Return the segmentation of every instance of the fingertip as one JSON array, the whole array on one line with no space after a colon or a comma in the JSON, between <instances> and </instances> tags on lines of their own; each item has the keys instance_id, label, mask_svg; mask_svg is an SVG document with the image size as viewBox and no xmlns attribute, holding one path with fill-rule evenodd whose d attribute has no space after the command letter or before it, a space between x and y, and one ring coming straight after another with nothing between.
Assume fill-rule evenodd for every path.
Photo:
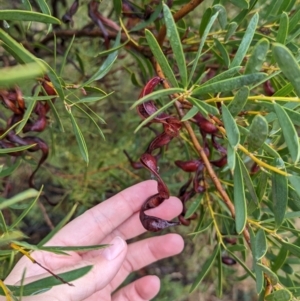
<instances>
[{"instance_id":1,"label":"fingertip","mask_svg":"<svg viewBox=\"0 0 300 301\"><path fill-rule=\"evenodd\" d=\"M135 284L136 290L141 299L148 300L153 298L159 293L160 287L160 280L157 276L153 275L148 275L138 280Z\"/></svg>"},{"instance_id":2,"label":"fingertip","mask_svg":"<svg viewBox=\"0 0 300 301\"><path fill-rule=\"evenodd\" d=\"M166 250L169 254L170 252L170 256L176 255L182 252L184 248L184 241L181 235L175 233L171 233L166 235L165 236L165 244L164 244L168 250Z\"/></svg>"}]
</instances>

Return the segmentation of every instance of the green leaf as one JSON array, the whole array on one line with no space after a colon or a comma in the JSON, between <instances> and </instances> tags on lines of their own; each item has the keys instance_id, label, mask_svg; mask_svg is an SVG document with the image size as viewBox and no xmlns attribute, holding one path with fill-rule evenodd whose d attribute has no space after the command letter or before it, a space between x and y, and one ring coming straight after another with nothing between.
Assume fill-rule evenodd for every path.
<instances>
[{"instance_id":1,"label":"green leaf","mask_svg":"<svg viewBox=\"0 0 300 301\"><path fill-rule=\"evenodd\" d=\"M106 59L95 74L88 80L79 87L82 87L88 85L93 82L101 79L110 71L116 60L118 55L118 50L117 50L108 55L108 56ZM119 32L114 43L113 48L116 48L119 44L120 46L121 32Z\"/></svg>"},{"instance_id":2,"label":"green leaf","mask_svg":"<svg viewBox=\"0 0 300 301\"><path fill-rule=\"evenodd\" d=\"M146 20L139 23L131 29L130 28L130 32L138 31L144 28L149 25L157 19L161 13L162 9L162 2L159 2L155 9L153 13L151 13L150 17Z\"/></svg>"},{"instance_id":3,"label":"green leaf","mask_svg":"<svg viewBox=\"0 0 300 301\"><path fill-rule=\"evenodd\" d=\"M239 25L235 22L232 22L228 24L227 29L227 30L224 41L227 42L235 32L238 26Z\"/></svg>"},{"instance_id":4,"label":"green leaf","mask_svg":"<svg viewBox=\"0 0 300 301\"><path fill-rule=\"evenodd\" d=\"M67 58L69 54L70 50L72 47L75 39L75 35L73 35L72 39L70 41L66 50L65 51L61 64L59 75L61 76L67 60Z\"/></svg>"},{"instance_id":5,"label":"green leaf","mask_svg":"<svg viewBox=\"0 0 300 301\"><path fill-rule=\"evenodd\" d=\"M287 38L289 25L289 20L288 16L286 12L283 12L281 16L280 21L279 27L276 38L276 42L278 43L285 44Z\"/></svg>"},{"instance_id":6,"label":"green leaf","mask_svg":"<svg viewBox=\"0 0 300 301\"><path fill-rule=\"evenodd\" d=\"M230 144L234 149L238 146L240 139L240 135L239 130L235 121L228 109L223 103L222 106L222 115L225 128L227 137Z\"/></svg>"},{"instance_id":7,"label":"green leaf","mask_svg":"<svg viewBox=\"0 0 300 301\"><path fill-rule=\"evenodd\" d=\"M21 287L19 286L15 286L7 285L7 286L11 292L15 295L19 296L20 294L20 290L22 289L23 296L35 295L53 287L54 286L61 285L62 283L60 280L52 276L44 278L43 278L39 280L32 282ZM65 281L70 282L80 278L90 272L93 267L94 266L86 266L74 270L59 274L57 275L60 277ZM4 295L2 288L0 288L0 295Z\"/></svg>"},{"instance_id":8,"label":"green leaf","mask_svg":"<svg viewBox=\"0 0 300 301\"><path fill-rule=\"evenodd\" d=\"M42 191L42 188L41 188L37 196L29 203L27 207L14 221L9 227L8 229L11 230L19 224L23 219L31 210L36 203L40 196Z\"/></svg>"},{"instance_id":9,"label":"green leaf","mask_svg":"<svg viewBox=\"0 0 300 301\"><path fill-rule=\"evenodd\" d=\"M275 102L274 106L277 117L278 117L278 121L281 127L285 141L289 150L292 159L295 165L299 161L300 151L300 147L298 135L296 130L291 120L285 110L281 106L276 103Z\"/></svg>"},{"instance_id":10,"label":"green leaf","mask_svg":"<svg viewBox=\"0 0 300 301\"><path fill-rule=\"evenodd\" d=\"M273 211L275 219L275 227L278 228L282 223L283 222L287 206L288 200L288 186L287 177L283 176L283 175L273 172L272 173L272 191Z\"/></svg>"},{"instance_id":11,"label":"green leaf","mask_svg":"<svg viewBox=\"0 0 300 301\"><path fill-rule=\"evenodd\" d=\"M256 264L256 265L258 269L260 269L266 276L267 274L267 276L270 281L272 285L276 285L279 281L277 276L274 272L264 265L263 265L259 263Z\"/></svg>"},{"instance_id":12,"label":"green leaf","mask_svg":"<svg viewBox=\"0 0 300 301\"><path fill-rule=\"evenodd\" d=\"M286 260L289 252L283 245L280 250L276 256L276 258L274 262L273 261L272 269L275 273L276 272L282 267Z\"/></svg>"},{"instance_id":13,"label":"green leaf","mask_svg":"<svg viewBox=\"0 0 300 301\"><path fill-rule=\"evenodd\" d=\"M25 236L21 231L9 231L2 234L1 233L0 240L0 247L5 246L11 243L13 240L22 239L26 238L26 234Z\"/></svg>"},{"instance_id":14,"label":"green leaf","mask_svg":"<svg viewBox=\"0 0 300 301\"><path fill-rule=\"evenodd\" d=\"M266 120L263 116L259 115L256 115L253 119L249 129L249 133L247 137L248 144L250 152L251 151L255 151L261 148L268 136L268 124Z\"/></svg>"},{"instance_id":15,"label":"green leaf","mask_svg":"<svg viewBox=\"0 0 300 301\"><path fill-rule=\"evenodd\" d=\"M162 97L177 93L184 93L185 91L184 89L180 88L172 88L168 89L164 89L152 92L152 93L146 95L138 100L132 105L130 109L132 109L144 102L151 100L155 100Z\"/></svg>"},{"instance_id":16,"label":"green leaf","mask_svg":"<svg viewBox=\"0 0 300 301\"><path fill-rule=\"evenodd\" d=\"M175 98L169 102L165 105L157 110L157 111L141 122L137 128L135 129L134 133L135 133L139 130L146 124L149 122L158 115L174 104L175 102L178 98Z\"/></svg>"},{"instance_id":17,"label":"green leaf","mask_svg":"<svg viewBox=\"0 0 300 301\"><path fill-rule=\"evenodd\" d=\"M291 243L286 242L282 240L279 242L289 251L293 254L298 257L300 257L300 247L297 246Z\"/></svg>"},{"instance_id":18,"label":"green leaf","mask_svg":"<svg viewBox=\"0 0 300 301\"><path fill-rule=\"evenodd\" d=\"M32 21L44 23L49 24L61 24L60 20L52 16L36 12L30 11L19 10L13 9L15 10L0 10L0 20L21 21Z\"/></svg>"},{"instance_id":19,"label":"green leaf","mask_svg":"<svg viewBox=\"0 0 300 301\"><path fill-rule=\"evenodd\" d=\"M200 284L208 272L211 268L215 260L218 253L219 253L220 245L218 245L220 244L216 245L212 254L205 262L202 267L200 272L193 283L190 289L190 293L192 293Z\"/></svg>"},{"instance_id":20,"label":"green leaf","mask_svg":"<svg viewBox=\"0 0 300 301\"><path fill-rule=\"evenodd\" d=\"M249 94L249 89L246 85L245 87L243 87L238 91L234 97L234 99L229 103L228 108L228 109L233 117L236 117L243 109L247 101Z\"/></svg>"},{"instance_id":21,"label":"green leaf","mask_svg":"<svg viewBox=\"0 0 300 301\"><path fill-rule=\"evenodd\" d=\"M196 69L198 65L199 59L200 59L203 47L206 40L209 32L218 15L218 12L217 11L211 18L207 25L201 38L201 41L196 55L195 59L193 63L192 70L191 70L188 82L189 83L191 82L194 75Z\"/></svg>"},{"instance_id":22,"label":"green leaf","mask_svg":"<svg viewBox=\"0 0 300 301\"><path fill-rule=\"evenodd\" d=\"M295 175L292 175L288 177L288 179L292 187L296 192L299 197L300 197L300 177Z\"/></svg>"},{"instance_id":23,"label":"green leaf","mask_svg":"<svg viewBox=\"0 0 300 301\"><path fill-rule=\"evenodd\" d=\"M197 210L200 205L201 202L203 198L203 194L199 195L196 196L194 200L190 203L188 208L185 214L185 218L187 219L193 215Z\"/></svg>"},{"instance_id":24,"label":"green leaf","mask_svg":"<svg viewBox=\"0 0 300 301\"><path fill-rule=\"evenodd\" d=\"M122 11L122 1L120 0L113 0L113 7L116 13L117 17L119 17L121 15Z\"/></svg>"},{"instance_id":25,"label":"green leaf","mask_svg":"<svg viewBox=\"0 0 300 301\"><path fill-rule=\"evenodd\" d=\"M187 97L187 98L192 104L198 108L201 113L205 116L208 116L208 112L209 113L213 115L219 115L219 112L217 108L205 102L195 98L191 97Z\"/></svg>"},{"instance_id":26,"label":"green leaf","mask_svg":"<svg viewBox=\"0 0 300 301\"><path fill-rule=\"evenodd\" d=\"M261 172L259 176L256 190L259 201L260 203L265 194L268 183L268 174L265 172Z\"/></svg>"},{"instance_id":27,"label":"green leaf","mask_svg":"<svg viewBox=\"0 0 300 301\"><path fill-rule=\"evenodd\" d=\"M283 45L276 43L274 43L273 48L273 55L279 67L288 80L290 81L294 88L297 95L300 97L300 69L298 63L289 49Z\"/></svg>"},{"instance_id":28,"label":"green leaf","mask_svg":"<svg viewBox=\"0 0 300 301\"><path fill-rule=\"evenodd\" d=\"M178 83L172 69L169 64L167 59L161 49L156 39L152 33L148 30L146 28L145 33L145 35L150 48L152 52L158 63L162 69L164 74L166 78L171 84L174 87L178 87Z\"/></svg>"},{"instance_id":29,"label":"green leaf","mask_svg":"<svg viewBox=\"0 0 300 301\"><path fill-rule=\"evenodd\" d=\"M75 204L67 214L55 227L52 231L37 244L37 246L41 246L43 245L51 239L64 225L66 225L74 214L78 206L78 204Z\"/></svg>"},{"instance_id":30,"label":"green leaf","mask_svg":"<svg viewBox=\"0 0 300 301\"><path fill-rule=\"evenodd\" d=\"M220 51L221 55L222 58L226 67L229 67L230 63L230 60L229 55L225 47L218 39L214 38L214 41L217 49Z\"/></svg>"},{"instance_id":31,"label":"green leaf","mask_svg":"<svg viewBox=\"0 0 300 301\"><path fill-rule=\"evenodd\" d=\"M294 14L290 17L289 28L289 33L291 33L297 26L300 20L300 11L299 9L295 9L297 10L294 10Z\"/></svg>"},{"instance_id":32,"label":"green leaf","mask_svg":"<svg viewBox=\"0 0 300 301\"><path fill-rule=\"evenodd\" d=\"M0 178L5 177L10 175L20 166L21 160L19 159L17 159L12 165L6 168L1 170L0 174Z\"/></svg>"},{"instance_id":33,"label":"green leaf","mask_svg":"<svg viewBox=\"0 0 300 301\"><path fill-rule=\"evenodd\" d=\"M236 162L234 170L234 197L235 215L235 219L236 229L237 233L241 233L244 229L246 224L247 216L247 208L245 194L243 178L242 172L240 164L240 159L238 155L236 154L237 159Z\"/></svg>"},{"instance_id":34,"label":"green leaf","mask_svg":"<svg viewBox=\"0 0 300 301\"><path fill-rule=\"evenodd\" d=\"M68 111L71 121L73 129L79 148L81 154L83 159L88 163L89 161L89 157L87 148L85 140L81 131L74 117L71 112L71 111L68 110Z\"/></svg>"},{"instance_id":35,"label":"green leaf","mask_svg":"<svg viewBox=\"0 0 300 301\"><path fill-rule=\"evenodd\" d=\"M83 103L91 103L100 101L108 97L114 93L115 92L112 92L103 96L94 96L84 97L80 99L77 102L76 100L76 104Z\"/></svg>"},{"instance_id":36,"label":"green leaf","mask_svg":"<svg viewBox=\"0 0 300 301\"><path fill-rule=\"evenodd\" d=\"M199 28L199 34L201 38L204 33L204 32L207 27L207 25L211 18L212 14L212 8L210 7L206 9L201 19L201 20Z\"/></svg>"},{"instance_id":37,"label":"green leaf","mask_svg":"<svg viewBox=\"0 0 300 301\"><path fill-rule=\"evenodd\" d=\"M241 159L240 163L241 171L242 169L243 178L245 182L245 184L248 189L248 190L253 202L257 205L259 204L259 201L253 184L252 180L246 167L243 161Z\"/></svg>"},{"instance_id":38,"label":"green leaf","mask_svg":"<svg viewBox=\"0 0 300 301\"><path fill-rule=\"evenodd\" d=\"M260 71L265 60L269 49L269 42L266 38L261 38L256 44L253 50L249 59L246 64L245 69L245 74L251 74Z\"/></svg>"},{"instance_id":39,"label":"green leaf","mask_svg":"<svg viewBox=\"0 0 300 301\"><path fill-rule=\"evenodd\" d=\"M172 50L173 50L175 60L176 60L183 86L186 87L187 83L187 71L185 58L180 37L178 33L175 21L169 8L166 4L163 4L163 10L165 23L167 30L167 36L170 42Z\"/></svg>"},{"instance_id":40,"label":"green leaf","mask_svg":"<svg viewBox=\"0 0 300 301\"><path fill-rule=\"evenodd\" d=\"M19 65L11 67L3 68L1 69L0 78L0 88L8 88L16 86L14 85L19 85L23 83L24 81L32 79L36 79L37 77L42 75L46 72L46 68L42 65L38 63L34 62L30 63L28 63L23 65Z\"/></svg>"},{"instance_id":41,"label":"green leaf","mask_svg":"<svg viewBox=\"0 0 300 301\"><path fill-rule=\"evenodd\" d=\"M221 73L206 81L203 85L206 85L218 82L222 80L227 79L233 77L239 72L242 67L241 66L237 66L237 67L227 70Z\"/></svg>"},{"instance_id":42,"label":"green leaf","mask_svg":"<svg viewBox=\"0 0 300 301\"><path fill-rule=\"evenodd\" d=\"M258 13L255 13L248 25L246 31L238 49L233 60L232 61L230 67L231 68L241 65L241 63L243 60L247 52L250 45L256 29L258 22L259 17Z\"/></svg>"},{"instance_id":43,"label":"green leaf","mask_svg":"<svg viewBox=\"0 0 300 301\"><path fill-rule=\"evenodd\" d=\"M207 83L207 82L198 88L196 88L193 92L193 94L198 95L203 94L214 93L218 93L230 91L241 88L241 87L259 82L265 79L266 78L266 74L262 73L256 73L252 74L243 75L236 77L218 81L219 82Z\"/></svg>"},{"instance_id":44,"label":"green leaf","mask_svg":"<svg viewBox=\"0 0 300 301\"><path fill-rule=\"evenodd\" d=\"M30 198L34 198L38 196L40 192L34 189L30 188L30 189L24 191L13 196L12 198L1 201L0 206L0 210L6 208L15 204L23 201Z\"/></svg>"},{"instance_id":45,"label":"green leaf","mask_svg":"<svg viewBox=\"0 0 300 301\"><path fill-rule=\"evenodd\" d=\"M198 106L194 106L182 117L181 121L186 121L190 119L196 115L199 111L200 110L196 107Z\"/></svg>"},{"instance_id":46,"label":"green leaf","mask_svg":"<svg viewBox=\"0 0 300 301\"><path fill-rule=\"evenodd\" d=\"M288 301L292 300L292 295L288 290L284 289L280 289L280 290L275 291L272 293L266 296L265 297L265 301Z\"/></svg>"},{"instance_id":47,"label":"green leaf","mask_svg":"<svg viewBox=\"0 0 300 301\"><path fill-rule=\"evenodd\" d=\"M35 145L37 144L32 144L30 145L26 145L17 147L9 148L0 149L0 154L7 154L15 152L23 151L31 148Z\"/></svg>"},{"instance_id":48,"label":"green leaf","mask_svg":"<svg viewBox=\"0 0 300 301\"><path fill-rule=\"evenodd\" d=\"M248 9L249 7L249 2L246 0L230 0L230 2L234 4L236 6L242 9Z\"/></svg>"},{"instance_id":49,"label":"green leaf","mask_svg":"<svg viewBox=\"0 0 300 301\"><path fill-rule=\"evenodd\" d=\"M257 265L255 265L255 269L256 283L256 289L258 294L260 294L262 291L264 287L264 276L262 270L257 267Z\"/></svg>"},{"instance_id":50,"label":"green leaf","mask_svg":"<svg viewBox=\"0 0 300 301\"><path fill-rule=\"evenodd\" d=\"M224 6L219 4L217 4L213 6L213 11L216 13L214 14L218 13L218 20L220 25L222 29L226 29L225 28L227 24L227 15L226 10Z\"/></svg>"},{"instance_id":51,"label":"green leaf","mask_svg":"<svg viewBox=\"0 0 300 301\"><path fill-rule=\"evenodd\" d=\"M254 253L255 255L255 259L258 260L265 256L265 255L267 251L267 243L265 234L264 230L260 229L259 229L255 236L255 243L253 247L255 248L255 252Z\"/></svg>"},{"instance_id":52,"label":"green leaf","mask_svg":"<svg viewBox=\"0 0 300 301\"><path fill-rule=\"evenodd\" d=\"M233 172L234 168L235 170L236 158L236 153L234 148L229 144L227 146L227 164L230 170Z\"/></svg>"}]
</instances>

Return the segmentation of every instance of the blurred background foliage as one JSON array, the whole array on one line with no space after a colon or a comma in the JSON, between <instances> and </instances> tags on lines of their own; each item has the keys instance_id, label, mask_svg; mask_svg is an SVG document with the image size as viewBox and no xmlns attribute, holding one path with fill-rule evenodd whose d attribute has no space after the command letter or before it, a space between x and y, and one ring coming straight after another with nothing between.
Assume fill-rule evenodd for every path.
<instances>
[{"instance_id":1,"label":"blurred background foliage","mask_svg":"<svg viewBox=\"0 0 300 301\"><path fill-rule=\"evenodd\" d=\"M158 37L164 22L161 1L80 1L77 9L77 2L66 0L0 0L1 33L0 38L0 87L2 91L13 89L16 83L24 96L26 107L30 107L38 75L40 88L45 70L56 90L61 93L47 116L47 128L36 135L49 145L49 156L34 176L35 188L40 188L53 205L48 204L42 196L31 208L34 196L23 195L30 192L28 181L40 158L39 153L25 151L19 156L12 157L5 153L5 146L1 154L2 202L7 201L20 194L22 200L4 207L1 216L1 230L12 224L28 209L26 216L11 230L9 239L0 238L1 279L5 278L18 256L8 248L9 242L18 238L36 245L74 209L72 218L134 183L150 178L148 170L133 170L123 151L127 151L136 162L156 134L145 128L135 131L141 120L132 107L146 82L157 74L151 61L152 54L149 48L149 39L145 39L145 27ZM265 73L265 78L222 91L221 97L233 100L237 87L250 86L252 95L264 95L268 101L250 99L245 106L236 113L235 120L242 127L249 129L255 115L264 116L268 123L268 144L276 151L274 156L260 148L256 153L258 158L282 170L298 175L299 141L290 142L274 112L272 96L285 97L284 106L297 114L299 105L299 71L296 67L299 60L300 2L292 0L205 0L177 22L176 27L183 49L186 64L190 74L199 46L202 42L203 50L194 75L195 84L199 84L237 66L242 66L242 74ZM265 300L294 300L299 294L299 249L286 251L275 238L273 209L270 200L275 181L270 170L261 166L260 172L249 174L261 203L258 209L250 201L252 196L248 185L246 193L249 223L253 230L252 237L261 235L261 222L273 218L265 227L262 236L267 236L269 248L259 245L258 250L264 254L253 263L247 243L235 231L235 225L214 186L210 185L217 225L237 241L230 248L250 270L245 270L240 264L221 264L222 257L233 259L224 248L218 252L216 262L211 270L207 262L214 250L216 243L223 248L218 232L209 219L201 218L207 213L205 201L196 209L201 219L192 222L189 227L177 227L163 232L176 231L182 234L186 241L185 251L179 256L161 261L130 276L128 281L149 273L156 273L162 280L161 292L155 300L261 300L273 290L267 292L273 273L278 273L281 286L273 286L275 292L286 286L294 295L272 296ZM194 152L185 133L175 139L169 147L165 148L159 162L160 174L174 196L187 180L188 176L174 165L174 160L187 160L193 157ZM289 184L289 194L286 199L292 213L279 232L293 240L293 246L297 246L299 233L297 221L300 205L297 177L295 182ZM6 33L19 43L20 54L36 64L33 68L26 69L25 76L12 70L11 77L6 80L9 69L17 66L20 60L12 47L7 47ZM183 67L176 64L180 51L174 50L167 38L163 50L180 86L187 88L181 81ZM232 200L234 194L233 163L216 171ZM275 48L296 58L287 65L293 75L286 75L285 60L281 55L272 54L268 45L276 42L282 45ZM273 272L263 270L265 278L249 271L260 262L261 257L272 263ZM172 13L180 12L188 0L166 1ZM207 103L219 109L218 93L209 90L201 99L212 99ZM3 105L0 114L1 128L5 128L12 111ZM294 131L299 131L298 114L289 116ZM247 135L241 130L241 144L247 147ZM246 166L251 170L251 161L242 157ZM200 235L188 235L196 230L204 230ZM206 267L208 272L203 281L201 273ZM273 164L278 152L281 160ZM157 101L162 107L165 102L165 98ZM261 127L252 140L259 138ZM21 12L33 12L41 14L27 15ZM276 264L276 255L283 260ZM50 95L41 89L42 96ZM199 141L203 141L201 135L197 134ZM143 236L157 235L149 232ZM153 127L159 131L159 124ZM198 86L190 86L192 91ZM51 70L41 62L47 63ZM10 172L12 166L18 167ZM189 294L192 285L193 293Z\"/></svg>"}]
</instances>

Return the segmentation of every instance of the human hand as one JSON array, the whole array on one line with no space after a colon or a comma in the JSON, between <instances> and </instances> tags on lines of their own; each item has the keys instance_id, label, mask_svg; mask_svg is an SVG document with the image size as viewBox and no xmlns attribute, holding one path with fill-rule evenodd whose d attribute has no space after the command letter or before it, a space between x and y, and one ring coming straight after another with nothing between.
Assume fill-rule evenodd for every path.
<instances>
[{"instance_id":1,"label":"human hand","mask_svg":"<svg viewBox=\"0 0 300 301\"><path fill-rule=\"evenodd\" d=\"M143 301L152 299L159 291L160 283L157 276L145 276L116 291L130 273L163 258L175 255L181 252L183 248L183 240L178 234L169 234L150 238L127 245L125 241L146 232L139 219L139 210L146 199L157 192L157 182L149 180L138 184L127 189L94 207L72 221L59 231L46 245L50 246L80 246L100 244L112 244L108 248L86 252L69 252L70 256L59 255L47 252L36 251L31 254L34 259L53 272L58 274L85 266L93 265L92 270L84 276L72 282L73 286L66 284L59 285L42 294L22 298L23 301L55 301L80 300L90 301L97 300L106 301L110 300L117 301ZM45 271L37 265L32 263L24 256L17 264L5 281L5 284L15 285L20 283L22 273L26 268L25 284L50 276ZM182 207L181 203L176 197L172 197L156 208L149 210L149 214L158 216L164 219L170 219L181 213Z\"/></svg>"}]
</instances>

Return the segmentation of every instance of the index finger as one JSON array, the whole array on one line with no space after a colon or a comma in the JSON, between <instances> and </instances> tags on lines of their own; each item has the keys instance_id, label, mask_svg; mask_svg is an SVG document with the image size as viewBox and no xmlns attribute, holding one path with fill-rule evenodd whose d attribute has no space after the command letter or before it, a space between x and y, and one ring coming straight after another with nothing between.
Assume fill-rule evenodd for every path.
<instances>
[{"instance_id":1,"label":"index finger","mask_svg":"<svg viewBox=\"0 0 300 301\"><path fill-rule=\"evenodd\" d=\"M105 237L135 213L139 211L146 199L157 192L157 182L153 180L148 180L127 188L109 199L90 209L72 221L59 231L46 245L75 246L99 244L104 237Z\"/></svg>"}]
</instances>

